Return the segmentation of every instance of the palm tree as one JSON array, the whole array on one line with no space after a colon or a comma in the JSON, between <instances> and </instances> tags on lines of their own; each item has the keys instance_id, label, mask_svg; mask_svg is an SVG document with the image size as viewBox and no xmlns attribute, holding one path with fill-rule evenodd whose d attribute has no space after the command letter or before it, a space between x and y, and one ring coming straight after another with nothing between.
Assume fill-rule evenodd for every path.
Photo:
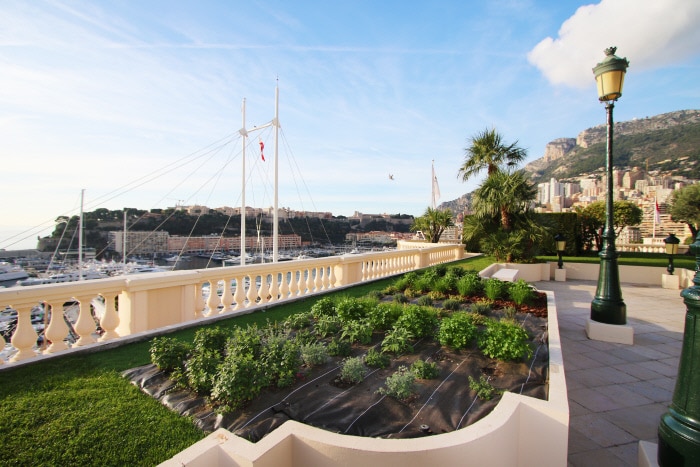
<instances>
[{"instance_id":1,"label":"palm tree","mask_svg":"<svg viewBox=\"0 0 700 467\"><path fill-rule=\"evenodd\" d=\"M507 231L513 230L513 216L527 210L531 202L535 199L537 191L533 184L527 179L523 171L508 172L497 171L489 176L475 192L473 198L474 212L479 217L491 217L499 219L501 228Z\"/></svg>"},{"instance_id":2,"label":"palm tree","mask_svg":"<svg viewBox=\"0 0 700 467\"><path fill-rule=\"evenodd\" d=\"M423 216L416 218L411 228L412 231L422 231L427 241L431 243L437 243L444 232L446 228L450 227L454 225L453 218L451 210L439 210L428 207Z\"/></svg>"},{"instance_id":3,"label":"palm tree","mask_svg":"<svg viewBox=\"0 0 700 467\"><path fill-rule=\"evenodd\" d=\"M481 170L486 169L489 176L502 169L511 169L515 167L526 158L526 151L517 146L517 141L509 145L504 142L502 136L493 129L489 130L487 129L471 138L469 147L465 148L465 160L463 165L459 168L458 177L461 176L463 181L466 181L473 176L479 173Z\"/></svg>"}]
</instances>

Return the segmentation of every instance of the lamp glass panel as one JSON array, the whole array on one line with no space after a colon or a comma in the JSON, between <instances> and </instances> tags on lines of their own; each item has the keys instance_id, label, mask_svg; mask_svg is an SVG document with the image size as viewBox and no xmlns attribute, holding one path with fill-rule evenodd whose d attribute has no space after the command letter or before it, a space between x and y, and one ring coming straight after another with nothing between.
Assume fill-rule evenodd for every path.
<instances>
[{"instance_id":1,"label":"lamp glass panel","mask_svg":"<svg viewBox=\"0 0 700 467\"><path fill-rule=\"evenodd\" d=\"M599 99L605 101L614 100L620 97L622 93L622 89L624 81L625 71L619 70L615 70L607 72L601 74L596 77Z\"/></svg>"}]
</instances>

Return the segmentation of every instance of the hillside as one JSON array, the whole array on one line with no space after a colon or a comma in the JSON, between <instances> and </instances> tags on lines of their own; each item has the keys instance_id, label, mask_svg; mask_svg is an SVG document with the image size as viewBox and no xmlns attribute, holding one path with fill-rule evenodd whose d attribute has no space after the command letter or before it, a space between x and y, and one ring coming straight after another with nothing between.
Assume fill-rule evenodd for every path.
<instances>
[{"instance_id":1,"label":"hillside","mask_svg":"<svg viewBox=\"0 0 700 467\"><path fill-rule=\"evenodd\" d=\"M682 110L629 121L614 122L614 166L619 168L628 167L639 167L651 173L660 173L700 180L700 110ZM531 181L536 184L547 181L551 178L562 180L572 179L604 170L606 149L606 125L602 124L582 131L576 138L566 137L556 139L547 144L543 156L527 164L523 169L531 175ZM440 208L450 208L455 214L469 208L472 193L467 193L459 198L441 203Z\"/></svg>"},{"instance_id":2,"label":"hillside","mask_svg":"<svg viewBox=\"0 0 700 467\"><path fill-rule=\"evenodd\" d=\"M674 175L681 175L691 179L700 179L700 110L683 110L646 118L614 123L614 167L640 167L650 172L657 171ZM523 169L532 174L533 183L539 183L553 177L562 180L577 177L604 169L606 146L606 126L603 124L583 131L575 138L563 138L552 141L546 147L544 156L526 165Z\"/></svg>"}]
</instances>

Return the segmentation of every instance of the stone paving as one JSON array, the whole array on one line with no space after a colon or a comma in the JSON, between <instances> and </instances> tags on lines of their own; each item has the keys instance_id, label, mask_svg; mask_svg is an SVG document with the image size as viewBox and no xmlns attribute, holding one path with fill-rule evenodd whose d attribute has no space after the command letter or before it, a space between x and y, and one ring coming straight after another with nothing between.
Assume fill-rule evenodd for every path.
<instances>
[{"instance_id":1,"label":"stone paving","mask_svg":"<svg viewBox=\"0 0 700 467\"><path fill-rule=\"evenodd\" d=\"M627 308L627 323L634 328L634 346L589 340L585 332L585 324L590 315L590 304L595 294L596 282L570 280L565 282L536 282L537 289L554 291L558 313L570 412L568 452L568 465L573 467L586 466L637 466L639 440L657 443L657 429L661 415L666 412L672 400L682 343L685 309L679 290L622 284L622 296Z\"/></svg>"}]
</instances>

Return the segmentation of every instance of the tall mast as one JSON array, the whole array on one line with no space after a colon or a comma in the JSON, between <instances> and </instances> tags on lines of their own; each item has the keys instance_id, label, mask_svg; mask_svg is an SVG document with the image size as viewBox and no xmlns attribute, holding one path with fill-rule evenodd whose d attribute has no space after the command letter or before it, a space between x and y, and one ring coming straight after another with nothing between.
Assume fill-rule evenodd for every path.
<instances>
[{"instance_id":1,"label":"tall mast","mask_svg":"<svg viewBox=\"0 0 700 467\"><path fill-rule=\"evenodd\" d=\"M123 265L126 265L127 245L127 208L124 208L123 217L123 237L122 241L123 255L122 261Z\"/></svg>"},{"instance_id":2,"label":"tall mast","mask_svg":"<svg viewBox=\"0 0 700 467\"><path fill-rule=\"evenodd\" d=\"M83 258L83 215L84 195L85 189L81 189L81 197L80 210L79 223L78 252L78 262L79 280L83 280L83 272L82 268Z\"/></svg>"},{"instance_id":3,"label":"tall mast","mask_svg":"<svg viewBox=\"0 0 700 467\"><path fill-rule=\"evenodd\" d=\"M247 141L247 137L248 133L246 129L246 109L245 105L246 101L244 97L242 104L242 121L243 125L239 132L242 136L242 167L241 171L242 181L241 208L241 231L240 235L241 239L240 254L240 264L245 266L246 254L245 236L246 226L246 210L245 191L246 193L245 184L246 177L245 168L245 152Z\"/></svg>"},{"instance_id":4,"label":"tall mast","mask_svg":"<svg viewBox=\"0 0 700 467\"><path fill-rule=\"evenodd\" d=\"M273 262L278 262L278 239L279 229L278 196L278 169L279 161L278 154L279 120L279 88L277 84L275 91L275 114L273 123L275 128L274 149L274 159L275 163L274 168L274 186L273 225Z\"/></svg>"}]
</instances>

